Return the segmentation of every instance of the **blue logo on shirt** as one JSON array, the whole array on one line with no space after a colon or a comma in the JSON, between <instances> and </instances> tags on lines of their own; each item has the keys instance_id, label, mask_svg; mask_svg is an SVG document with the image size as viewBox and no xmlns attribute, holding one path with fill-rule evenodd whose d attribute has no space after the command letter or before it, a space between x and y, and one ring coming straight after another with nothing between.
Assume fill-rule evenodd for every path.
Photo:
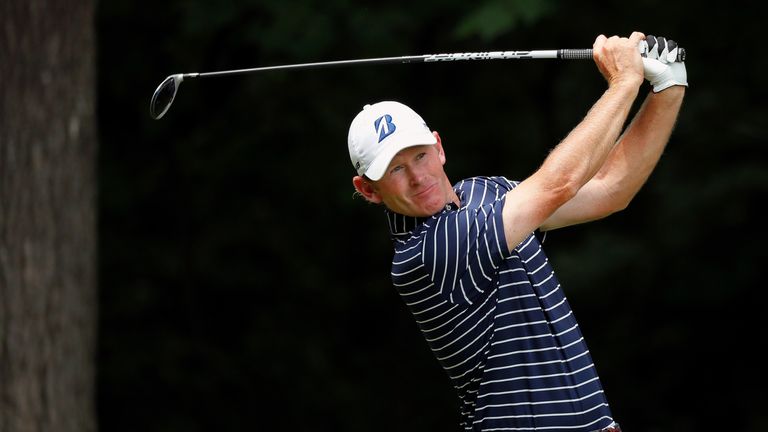
<instances>
[{"instance_id":1,"label":"blue logo on shirt","mask_svg":"<svg viewBox=\"0 0 768 432\"><path fill-rule=\"evenodd\" d=\"M396 129L395 123L392 123L392 118L389 114L385 114L385 115L376 119L374 123L375 129L379 134L379 143L388 136L392 134ZM381 122L383 118L384 122Z\"/></svg>"}]
</instances>

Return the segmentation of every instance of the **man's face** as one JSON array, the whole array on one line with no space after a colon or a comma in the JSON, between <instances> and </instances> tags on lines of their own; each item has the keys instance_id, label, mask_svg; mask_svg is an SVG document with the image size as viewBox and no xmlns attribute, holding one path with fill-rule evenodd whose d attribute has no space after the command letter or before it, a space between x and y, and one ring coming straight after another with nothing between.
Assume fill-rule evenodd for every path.
<instances>
[{"instance_id":1,"label":"man's face","mask_svg":"<svg viewBox=\"0 0 768 432\"><path fill-rule=\"evenodd\" d=\"M372 183L375 194L373 201L383 202L390 210L408 216L430 216L440 211L447 203L455 200L455 195L444 171L445 158L440 141L434 145L425 145L406 148L399 152L391 161L383 177L379 180Z\"/></svg>"}]
</instances>

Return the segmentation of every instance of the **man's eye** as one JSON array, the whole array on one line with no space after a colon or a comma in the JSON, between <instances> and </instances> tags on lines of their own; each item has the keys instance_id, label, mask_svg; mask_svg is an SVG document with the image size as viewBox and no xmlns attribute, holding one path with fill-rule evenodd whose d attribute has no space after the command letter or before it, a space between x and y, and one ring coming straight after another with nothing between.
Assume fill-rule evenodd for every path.
<instances>
[{"instance_id":1,"label":"man's eye","mask_svg":"<svg viewBox=\"0 0 768 432\"><path fill-rule=\"evenodd\" d=\"M416 158L418 160L422 159L424 156L425 158L426 152L421 152L423 153L419 153Z\"/></svg>"},{"instance_id":2,"label":"man's eye","mask_svg":"<svg viewBox=\"0 0 768 432\"><path fill-rule=\"evenodd\" d=\"M394 173L402 169L402 165L398 165L400 166L396 166L391 169L390 173Z\"/></svg>"}]
</instances>

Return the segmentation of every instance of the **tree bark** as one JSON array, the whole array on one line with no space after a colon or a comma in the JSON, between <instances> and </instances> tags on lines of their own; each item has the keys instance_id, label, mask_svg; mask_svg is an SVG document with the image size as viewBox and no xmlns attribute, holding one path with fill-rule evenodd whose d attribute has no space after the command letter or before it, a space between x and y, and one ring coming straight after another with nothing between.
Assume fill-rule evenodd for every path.
<instances>
[{"instance_id":1,"label":"tree bark","mask_svg":"<svg viewBox=\"0 0 768 432\"><path fill-rule=\"evenodd\" d=\"M95 58L94 2L90 0L1 0L0 5L0 178L0 432L35 431L89 432L96 430L95 407L95 367L97 311L96 290L96 190Z\"/></svg>"}]
</instances>

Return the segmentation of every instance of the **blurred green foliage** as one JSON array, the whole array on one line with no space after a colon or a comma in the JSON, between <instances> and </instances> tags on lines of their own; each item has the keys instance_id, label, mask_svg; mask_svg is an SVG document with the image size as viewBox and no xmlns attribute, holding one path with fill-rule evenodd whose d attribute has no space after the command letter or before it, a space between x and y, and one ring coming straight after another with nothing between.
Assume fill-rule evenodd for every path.
<instances>
[{"instance_id":1,"label":"blurred green foliage","mask_svg":"<svg viewBox=\"0 0 768 432\"><path fill-rule=\"evenodd\" d=\"M522 25L534 25L544 17L555 12L557 4L556 0L492 0L479 3L477 8L460 21L455 31L456 36L463 39L476 36L485 42L489 42L498 37L513 30Z\"/></svg>"},{"instance_id":2,"label":"blurred green foliage","mask_svg":"<svg viewBox=\"0 0 768 432\"><path fill-rule=\"evenodd\" d=\"M756 350L764 339L762 266L766 236L759 206L768 191L765 58L756 54L760 17L735 2L692 13L688 4L651 1L630 9L625 2L486 1L390 2L240 0L226 2L176 1L154 3L118 0L98 3L100 171L100 323L98 397L100 429L107 431L294 431L457 430L457 401L450 385L389 282L390 243L382 210L353 197L346 139L348 124L364 104L384 99L401 100L416 109L443 138L452 181L473 175L502 175L523 180L583 116L605 86L592 62L521 61L382 66L271 73L184 82L171 110L160 122L149 119L148 104L153 90L167 74L334 60L448 52L572 48L588 48L599 33L628 35L633 29L668 36L687 48L690 87L678 125L658 169L627 211L601 221L550 233L545 244L588 341L616 417L628 431L766 430L764 370Z\"/></svg>"}]
</instances>

